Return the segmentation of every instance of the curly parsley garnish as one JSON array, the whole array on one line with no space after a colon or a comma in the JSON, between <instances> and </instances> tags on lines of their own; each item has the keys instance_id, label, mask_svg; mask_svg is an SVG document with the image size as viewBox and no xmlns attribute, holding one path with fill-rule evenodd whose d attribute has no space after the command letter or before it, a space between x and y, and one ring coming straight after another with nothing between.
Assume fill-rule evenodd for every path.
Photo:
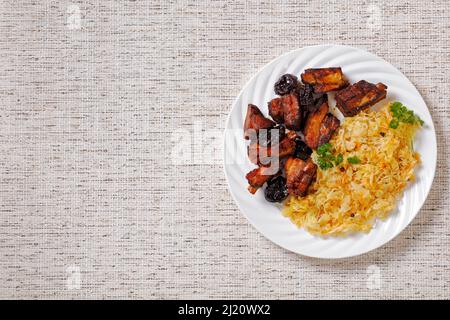
<instances>
[{"instance_id":1,"label":"curly parsley garnish","mask_svg":"<svg viewBox=\"0 0 450 320\"><path fill-rule=\"evenodd\" d=\"M338 165L343 162L344 158L343 160L343 156L344 155L340 154L336 157L335 164Z\"/></svg>"},{"instance_id":2,"label":"curly parsley garnish","mask_svg":"<svg viewBox=\"0 0 450 320\"><path fill-rule=\"evenodd\" d=\"M391 112L393 117L389 125L389 127L393 129L397 129L399 127L400 123L404 123L414 125L418 124L421 126L425 123L421 120L419 116L418 116L411 110L410 110L400 102L393 102L390 106L390 110Z\"/></svg>"},{"instance_id":3,"label":"curly parsley garnish","mask_svg":"<svg viewBox=\"0 0 450 320\"><path fill-rule=\"evenodd\" d=\"M361 162L359 158L356 156L351 156L353 157L348 157L347 160L349 163L354 164L359 164Z\"/></svg>"},{"instance_id":4,"label":"curly parsley garnish","mask_svg":"<svg viewBox=\"0 0 450 320\"><path fill-rule=\"evenodd\" d=\"M317 158L317 162L320 168L323 170L329 169L343 162L343 155L341 154L336 155L338 156L333 155L332 150L332 146L330 143L326 143L318 147L317 152L318 157Z\"/></svg>"}]
</instances>

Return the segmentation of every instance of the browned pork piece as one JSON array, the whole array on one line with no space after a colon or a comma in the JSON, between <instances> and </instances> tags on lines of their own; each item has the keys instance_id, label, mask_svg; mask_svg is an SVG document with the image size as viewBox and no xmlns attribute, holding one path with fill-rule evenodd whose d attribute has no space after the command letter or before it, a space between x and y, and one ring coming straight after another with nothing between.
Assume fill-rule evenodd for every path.
<instances>
[{"instance_id":1,"label":"browned pork piece","mask_svg":"<svg viewBox=\"0 0 450 320\"><path fill-rule=\"evenodd\" d=\"M277 98L273 99L268 103L269 115L278 123L284 123L286 127L291 130L300 130L302 119L302 110L298 100L298 96L293 93Z\"/></svg>"},{"instance_id":2,"label":"browned pork piece","mask_svg":"<svg viewBox=\"0 0 450 320\"><path fill-rule=\"evenodd\" d=\"M276 124L273 121L265 117L257 106L250 104L249 103L246 116L244 124L244 138L248 140L252 132L256 134L260 129L265 129L270 128Z\"/></svg>"},{"instance_id":3,"label":"browned pork piece","mask_svg":"<svg viewBox=\"0 0 450 320\"><path fill-rule=\"evenodd\" d=\"M334 116L330 113L328 113L329 107L327 101L324 101L320 107L314 112L309 114L303 131L305 139L305 143L311 148L316 150L318 146L328 142L331 138L332 134L336 131L340 124L340 121Z\"/></svg>"},{"instance_id":4,"label":"browned pork piece","mask_svg":"<svg viewBox=\"0 0 450 320\"><path fill-rule=\"evenodd\" d=\"M261 166L247 173L246 178L249 184L248 188L249 192L253 194L261 187L273 176L279 171L274 169L275 168Z\"/></svg>"},{"instance_id":5,"label":"browned pork piece","mask_svg":"<svg viewBox=\"0 0 450 320\"><path fill-rule=\"evenodd\" d=\"M302 196L306 195L307 190L313 179L315 175L317 167L314 163L310 157L307 161L297 158L291 157L287 159L285 165L285 169L287 182L287 186L289 194L298 196Z\"/></svg>"},{"instance_id":6,"label":"browned pork piece","mask_svg":"<svg viewBox=\"0 0 450 320\"><path fill-rule=\"evenodd\" d=\"M262 146L256 142L251 144L248 148L248 155L251 162L255 164L267 166L271 164L271 161L277 161L283 158L292 154L295 150L296 143L295 142L295 137L291 138L289 134L283 138L280 143L274 146Z\"/></svg>"},{"instance_id":7,"label":"browned pork piece","mask_svg":"<svg viewBox=\"0 0 450 320\"><path fill-rule=\"evenodd\" d=\"M303 83L308 84L313 86L315 93L323 93L338 90L348 86L348 82L345 78L340 67L333 67L329 68L318 68L306 69L301 76Z\"/></svg>"},{"instance_id":8,"label":"browned pork piece","mask_svg":"<svg viewBox=\"0 0 450 320\"><path fill-rule=\"evenodd\" d=\"M269 115L271 116L274 121L281 124L284 123L284 111L283 102L282 104L283 99L280 97L281 98L276 98L271 100L268 104Z\"/></svg>"},{"instance_id":9,"label":"browned pork piece","mask_svg":"<svg viewBox=\"0 0 450 320\"><path fill-rule=\"evenodd\" d=\"M335 97L336 101L336 105L339 109L346 117L355 115L361 111L375 104L380 101L386 97L387 91L386 93L387 86L382 83L374 84L368 82L364 80L362 80L336 93Z\"/></svg>"}]
</instances>

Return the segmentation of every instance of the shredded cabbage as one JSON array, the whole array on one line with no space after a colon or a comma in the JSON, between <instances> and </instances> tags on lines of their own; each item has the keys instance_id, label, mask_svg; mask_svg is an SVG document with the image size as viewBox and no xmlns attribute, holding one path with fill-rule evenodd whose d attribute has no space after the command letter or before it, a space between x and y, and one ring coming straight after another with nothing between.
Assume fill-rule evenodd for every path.
<instances>
[{"instance_id":1,"label":"shredded cabbage","mask_svg":"<svg viewBox=\"0 0 450 320\"><path fill-rule=\"evenodd\" d=\"M408 182L414 180L414 169L420 161L420 156L412 149L412 142L416 132L420 125L402 123L395 129L389 127L392 116L388 104L379 111L366 110L353 117L346 118L338 130L330 141L335 154L342 154L344 158L357 157L360 161L357 165L344 161L338 165L324 170L318 168L316 181L311 185L307 197L289 197L283 210L283 214L291 219L294 224L305 229L312 234L326 236L341 236L357 232L369 232L377 219L385 219L392 211L396 205L396 201L406 187ZM317 163L317 153L313 152L313 160Z\"/></svg>"}]
</instances>

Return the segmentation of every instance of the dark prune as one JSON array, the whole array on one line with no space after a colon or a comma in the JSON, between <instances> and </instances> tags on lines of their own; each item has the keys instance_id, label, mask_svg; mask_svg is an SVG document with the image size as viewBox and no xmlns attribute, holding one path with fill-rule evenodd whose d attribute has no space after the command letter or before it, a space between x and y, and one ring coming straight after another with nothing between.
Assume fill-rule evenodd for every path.
<instances>
[{"instance_id":1,"label":"dark prune","mask_svg":"<svg viewBox=\"0 0 450 320\"><path fill-rule=\"evenodd\" d=\"M268 129L260 129L258 135L258 143L262 146L264 147L273 145L277 145L285 136L285 127L281 125L277 125L273 127Z\"/></svg>"},{"instance_id":2,"label":"dark prune","mask_svg":"<svg viewBox=\"0 0 450 320\"><path fill-rule=\"evenodd\" d=\"M324 102L328 101L328 97L326 93L324 94L314 94L314 103L313 107L308 111L312 112L315 112Z\"/></svg>"},{"instance_id":3,"label":"dark prune","mask_svg":"<svg viewBox=\"0 0 450 320\"><path fill-rule=\"evenodd\" d=\"M312 152L311 148L308 147L305 142L303 142L300 138L296 138L295 140L296 144L295 150L293 156L294 154L294 157L304 160L307 160L310 156L312 153Z\"/></svg>"},{"instance_id":4,"label":"dark prune","mask_svg":"<svg viewBox=\"0 0 450 320\"><path fill-rule=\"evenodd\" d=\"M273 178L267 182L267 186L264 192L265 199L270 202L280 202L284 200L288 195L288 190L286 184L286 180L285 178L281 176L276 176L278 177Z\"/></svg>"},{"instance_id":5,"label":"dark prune","mask_svg":"<svg viewBox=\"0 0 450 320\"><path fill-rule=\"evenodd\" d=\"M313 93L313 88L311 85L305 84L307 85L299 85L296 90L298 95L301 106L308 110L313 106L314 106L315 101Z\"/></svg>"},{"instance_id":6,"label":"dark prune","mask_svg":"<svg viewBox=\"0 0 450 320\"><path fill-rule=\"evenodd\" d=\"M275 93L280 96L288 94L295 90L297 86L298 81L297 77L291 74L283 74L285 75L281 76L279 80L275 83L274 88Z\"/></svg>"}]
</instances>

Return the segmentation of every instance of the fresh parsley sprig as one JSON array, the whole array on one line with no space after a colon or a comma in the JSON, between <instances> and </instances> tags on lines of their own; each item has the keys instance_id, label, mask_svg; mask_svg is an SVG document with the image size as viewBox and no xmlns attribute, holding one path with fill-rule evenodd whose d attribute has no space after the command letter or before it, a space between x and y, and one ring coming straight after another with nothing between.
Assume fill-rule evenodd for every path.
<instances>
[{"instance_id":1,"label":"fresh parsley sprig","mask_svg":"<svg viewBox=\"0 0 450 320\"><path fill-rule=\"evenodd\" d=\"M349 163L354 164L359 164L361 162L359 158L356 156L351 156L353 157L348 157L347 160Z\"/></svg>"},{"instance_id":2,"label":"fresh parsley sprig","mask_svg":"<svg viewBox=\"0 0 450 320\"><path fill-rule=\"evenodd\" d=\"M400 102L396 101L396 102L391 103L390 108L393 118L390 122L389 127L393 129L397 129L399 127L400 123L404 123L413 125L418 124L422 126L424 124L423 120L421 120L419 116L418 116L411 110L410 110Z\"/></svg>"},{"instance_id":3,"label":"fresh parsley sprig","mask_svg":"<svg viewBox=\"0 0 450 320\"><path fill-rule=\"evenodd\" d=\"M319 166L322 170L325 170L333 167L336 165L338 165L343 162L343 155L341 154L336 155L338 156L333 155L332 149L332 145L329 143L325 143L318 147L317 151L318 159L317 157L317 162Z\"/></svg>"}]
</instances>

